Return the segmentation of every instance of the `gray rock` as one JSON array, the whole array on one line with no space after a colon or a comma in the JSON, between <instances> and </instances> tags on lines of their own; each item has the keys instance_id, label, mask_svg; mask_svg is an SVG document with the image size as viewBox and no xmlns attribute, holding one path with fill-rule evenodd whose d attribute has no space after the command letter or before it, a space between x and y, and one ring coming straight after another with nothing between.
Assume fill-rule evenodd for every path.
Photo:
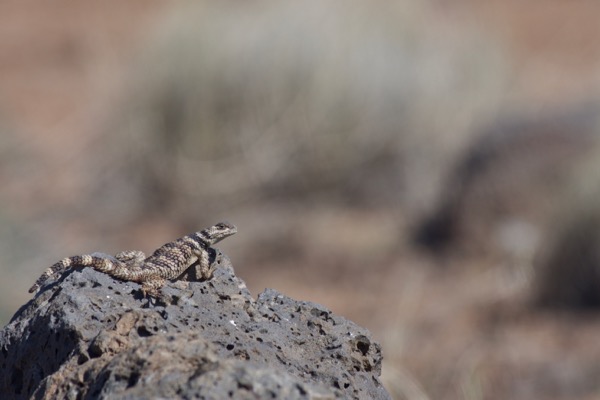
<instances>
[{"instance_id":1,"label":"gray rock","mask_svg":"<svg viewBox=\"0 0 600 400\"><path fill-rule=\"evenodd\" d=\"M273 290L265 290L256 300L252 298L243 281L236 277L228 259L218 254L219 267L212 280L204 282L180 281L168 283L163 289L163 298L151 301L142 297L137 283L119 281L89 268L66 273L59 281L45 286L37 296L21 308L0 334L0 391L6 398L125 399L155 398L246 399L269 398L304 399L390 399L379 380L382 359L380 346L372 340L368 331L314 303L293 300Z\"/></svg>"}]
</instances>

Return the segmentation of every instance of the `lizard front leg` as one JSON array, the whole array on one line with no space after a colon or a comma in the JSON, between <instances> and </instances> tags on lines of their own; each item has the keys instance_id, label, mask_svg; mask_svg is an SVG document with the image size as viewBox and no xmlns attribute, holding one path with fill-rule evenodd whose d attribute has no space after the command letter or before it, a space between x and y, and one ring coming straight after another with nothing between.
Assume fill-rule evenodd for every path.
<instances>
[{"instance_id":1,"label":"lizard front leg","mask_svg":"<svg viewBox=\"0 0 600 400\"><path fill-rule=\"evenodd\" d=\"M215 266L210 264L210 258L209 253L206 249L202 249L197 253L198 259L198 265L196 268L196 278L200 280L208 280L212 278L214 272Z\"/></svg>"}]
</instances>

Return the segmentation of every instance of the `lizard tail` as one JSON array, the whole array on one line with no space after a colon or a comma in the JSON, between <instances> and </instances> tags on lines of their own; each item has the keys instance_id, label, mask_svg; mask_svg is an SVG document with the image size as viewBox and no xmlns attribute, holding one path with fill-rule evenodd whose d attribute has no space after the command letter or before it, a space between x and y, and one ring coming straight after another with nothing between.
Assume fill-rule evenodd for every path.
<instances>
[{"instance_id":1,"label":"lizard tail","mask_svg":"<svg viewBox=\"0 0 600 400\"><path fill-rule=\"evenodd\" d=\"M119 262L116 260L112 261L111 259L97 256L95 255L84 255L80 256L75 256L66 258L54 264L43 273L29 290L29 293L37 292L42 285L50 278L65 271L70 268L73 268L90 266L103 272L109 272L118 267L114 261Z\"/></svg>"},{"instance_id":2,"label":"lizard tail","mask_svg":"<svg viewBox=\"0 0 600 400\"><path fill-rule=\"evenodd\" d=\"M42 285L51 277L58 273L68 269L71 264L72 266L72 260L76 257L69 257L71 258L66 258L54 264L50 267L38 278L33 286L29 289L29 293L37 292Z\"/></svg>"}]
</instances>

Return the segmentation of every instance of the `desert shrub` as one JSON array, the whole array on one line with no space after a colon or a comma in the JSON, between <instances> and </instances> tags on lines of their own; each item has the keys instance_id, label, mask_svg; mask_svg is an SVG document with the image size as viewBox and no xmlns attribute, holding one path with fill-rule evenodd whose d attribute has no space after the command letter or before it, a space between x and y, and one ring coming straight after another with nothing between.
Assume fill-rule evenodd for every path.
<instances>
[{"instance_id":1,"label":"desert shrub","mask_svg":"<svg viewBox=\"0 0 600 400\"><path fill-rule=\"evenodd\" d=\"M443 22L432 9L410 2L307 2L205 2L181 7L159 31L135 67L119 117L110 129L118 148L113 150L124 169L118 171L140 189L143 200L136 203L142 212L168 209L196 213L199 205L206 209L228 207L266 199L297 201L313 196L339 204L422 207L434 196L450 159L464 147L474 127L486 121L498 104L506 69L497 48L465 26L464 31Z\"/></svg>"}]
</instances>

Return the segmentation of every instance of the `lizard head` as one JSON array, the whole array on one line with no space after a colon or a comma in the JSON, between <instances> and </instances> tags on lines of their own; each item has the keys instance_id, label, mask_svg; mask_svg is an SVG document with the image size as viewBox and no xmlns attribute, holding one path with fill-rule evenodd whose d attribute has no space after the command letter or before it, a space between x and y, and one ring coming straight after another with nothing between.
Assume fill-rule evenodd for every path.
<instances>
[{"instance_id":1,"label":"lizard head","mask_svg":"<svg viewBox=\"0 0 600 400\"><path fill-rule=\"evenodd\" d=\"M205 231L210 239L211 244L215 244L228 237L233 235L237 232L237 228L233 224L226 222L220 222L209 228Z\"/></svg>"}]
</instances>

